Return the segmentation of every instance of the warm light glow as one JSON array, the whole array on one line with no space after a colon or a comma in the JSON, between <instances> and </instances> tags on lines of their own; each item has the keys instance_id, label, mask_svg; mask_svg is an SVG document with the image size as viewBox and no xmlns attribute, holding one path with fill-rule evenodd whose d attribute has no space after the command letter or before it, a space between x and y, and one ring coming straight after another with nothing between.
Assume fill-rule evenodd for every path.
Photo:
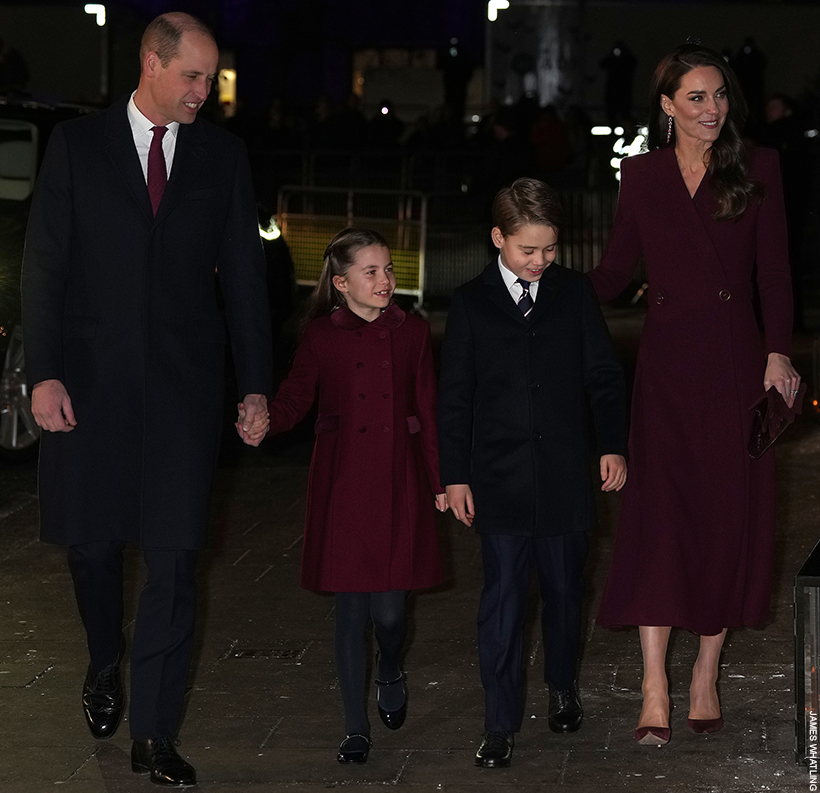
<instances>
[{"instance_id":1,"label":"warm light glow","mask_svg":"<svg viewBox=\"0 0 820 793\"><path fill-rule=\"evenodd\" d=\"M612 134L612 129L608 126L593 126L590 133L594 136L604 136Z\"/></svg>"},{"instance_id":2,"label":"warm light glow","mask_svg":"<svg viewBox=\"0 0 820 793\"><path fill-rule=\"evenodd\" d=\"M231 68L224 68L219 71L218 78L219 101L225 112L226 118L234 117L236 108L236 86L237 74L235 69Z\"/></svg>"},{"instance_id":3,"label":"warm light glow","mask_svg":"<svg viewBox=\"0 0 820 793\"><path fill-rule=\"evenodd\" d=\"M489 0L487 8L487 17L489 21L496 21L498 17L498 11L508 9L510 6L509 0Z\"/></svg>"},{"instance_id":4,"label":"warm light glow","mask_svg":"<svg viewBox=\"0 0 820 793\"><path fill-rule=\"evenodd\" d=\"M620 182L620 163L623 158L636 155L641 152L646 139L645 135L640 133L645 130L641 130L631 143L627 144L623 137L619 137L613 146L613 152L619 156L614 157L610 160L610 164L616 171L616 179Z\"/></svg>"},{"instance_id":5,"label":"warm light glow","mask_svg":"<svg viewBox=\"0 0 820 793\"><path fill-rule=\"evenodd\" d=\"M269 220L267 228L263 228L262 225L259 225L259 233L262 238L266 240L273 240L277 239L281 236L281 232L277 224L274 216L271 216Z\"/></svg>"},{"instance_id":6,"label":"warm light glow","mask_svg":"<svg viewBox=\"0 0 820 793\"><path fill-rule=\"evenodd\" d=\"M99 4L92 4L85 4L84 9L85 13L91 15L96 15L96 24L101 27L106 24L106 9L105 5Z\"/></svg>"}]
</instances>

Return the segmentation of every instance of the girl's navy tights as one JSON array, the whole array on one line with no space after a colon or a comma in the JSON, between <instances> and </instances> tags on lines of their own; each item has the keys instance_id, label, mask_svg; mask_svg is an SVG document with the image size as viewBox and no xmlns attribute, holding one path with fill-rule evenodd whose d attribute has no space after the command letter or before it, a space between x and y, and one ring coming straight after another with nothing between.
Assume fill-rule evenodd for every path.
<instances>
[{"instance_id":1,"label":"girl's navy tights","mask_svg":"<svg viewBox=\"0 0 820 793\"><path fill-rule=\"evenodd\" d=\"M367 684L366 672L367 660L366 630L369 620L373 622L379 654L375 677L383 681L393 681L401 674L399 660L406 633L406 603L408 592L404 590L393 590L388 592L366 593L335 593L335 653L337 670L345 713L345 730L348 735L357 733L369 736L370 730L366 712ZM400 706L403 693L403 686L384 687L383 694L389 696L397 695L400 699L396 706ZM383 699L381 704L389 710L394 709Z\"/></svg>"}]
</instances>

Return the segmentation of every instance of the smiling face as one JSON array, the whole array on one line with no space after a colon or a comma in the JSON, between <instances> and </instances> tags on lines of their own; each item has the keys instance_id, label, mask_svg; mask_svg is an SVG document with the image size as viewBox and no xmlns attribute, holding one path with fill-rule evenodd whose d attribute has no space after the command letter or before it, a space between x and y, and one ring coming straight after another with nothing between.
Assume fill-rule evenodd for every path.
<instances>
[{"instance_id":1,"label":"smiling face","mask_svg":"<svg viewBox=\"0 0 820 793\"><path fill-rule=\"evenodd\" d=\"M547 267L555 260L557 252L557 232L550 226L538 224L528 224L523 226L514 234L504 236L498 227L493 228L491 234L493 242L499 250L503 265L521 279L531 282L538 281Z\"/></svg>"},{"instance_id":2,"label":"smiling face","mask_svg":"<svg viewBox=\"0 0 820 793\"><path fill-rule=\"evenodd\" d=\"M190 31L183 33L176 56L163 66L156 52L148 52L145 57L140 82L135 99L138 108L152 123L164 126L173 121L188 125L194 121L197 113L207 97L216 78L218 58L218 50L212 39L199 33Z\"/></svg>"},{"instance_id":3,"label":"smiling face","mask_svg":"<svg viewBox=\"0 0 820 793\"><path fill-rule=\"evenodd\" d=\"M682 76L679 88L671 98L665 95L661 95L661 107L666 114L673 117L676 139L678 143L705 145L709 146L716 141L726 120L729 108L729 104L724 77L715 66L702 66L694 68Z\"/></svg>"},{"instance_id":4,"label":"smiling face","mask_svg":"<svg viewBox=\"0 0 820 793\"><path fill-rule=\"evenodd\" d=\"M374 320L388 306L396 286L396 282L390 252L387 248L380 245L369 245L358 250L355 255L353 263L344 276L334 276L332 280L335 288L342 293L349 309L368 322Z\"/></svg>"}]
</instances>

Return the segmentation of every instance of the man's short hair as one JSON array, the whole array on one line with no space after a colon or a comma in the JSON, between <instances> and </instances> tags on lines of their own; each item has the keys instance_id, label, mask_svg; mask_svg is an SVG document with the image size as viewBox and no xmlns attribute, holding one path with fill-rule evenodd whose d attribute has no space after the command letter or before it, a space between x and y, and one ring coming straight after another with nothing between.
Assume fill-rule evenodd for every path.
<instances>
[{"instance_id":1,"label":"man's short hair","mask_svg":"<svg viewBox=\"0 0 820 793\"><path fill-rule=\"evenodd\" d=\"M183 34L189 32L194 32L207 37L216 43L214 35L210 28L203 22L194 16L181 12L170 12L156 17L147 27L142 37L140 49L140 63L144 62L146 55L150 52L156 52L163 67L166 68L170 62L177 55Z\"/></svg>"},{"instance_id":2,"label":"man's short hair","mask_svg":"<svg viewBox=\"0 0 820 793\"><path fill-rule=\"evenodd\" d=\"M529 178L519 178L508 187L502 188L495 197L492 209L493 221L504 236L515 235L524 225L544 225L552 227L559 235L563 222L563 213L561 205L554 190L541 180Z\"/></svg>"}]
</instances>

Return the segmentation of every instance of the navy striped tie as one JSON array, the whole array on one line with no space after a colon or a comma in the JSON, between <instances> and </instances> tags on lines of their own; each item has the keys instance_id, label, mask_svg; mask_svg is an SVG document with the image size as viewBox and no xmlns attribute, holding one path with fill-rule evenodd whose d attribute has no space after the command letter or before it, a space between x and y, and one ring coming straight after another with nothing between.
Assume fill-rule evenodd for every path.
<instances>
[{"instance_id":1,"label":"navy striped tie","mask_svg":"<svg viewBox=\"0 0 820 793\"><path fill-rule=\"evenodd\" d=\"M520 278L516 281L522 288L523 292L517 304L522 313L526 317L530 313L534 305L534 301L529 292L530 286L530 282Z\"/></svg>"}]
</instances>

